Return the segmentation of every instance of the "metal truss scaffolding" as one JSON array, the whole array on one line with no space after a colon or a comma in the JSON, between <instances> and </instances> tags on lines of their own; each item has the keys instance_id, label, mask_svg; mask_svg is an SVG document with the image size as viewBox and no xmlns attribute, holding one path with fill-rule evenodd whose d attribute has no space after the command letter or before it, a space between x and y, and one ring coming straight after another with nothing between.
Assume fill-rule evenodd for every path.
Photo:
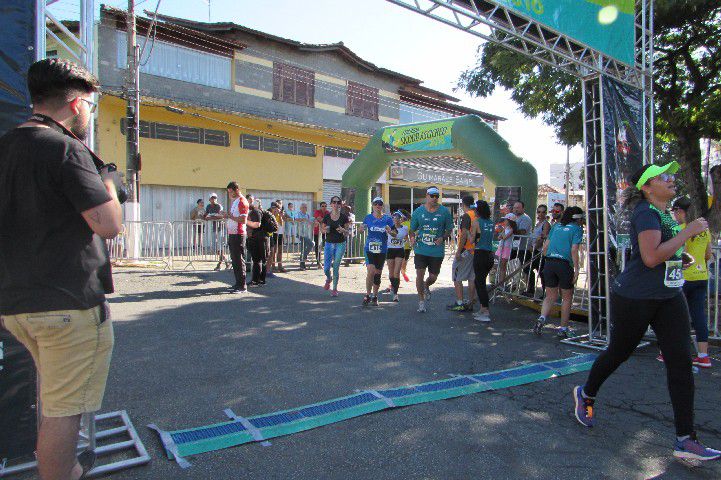
<instances>
[{"instance_id":1,"label":"metal truss scaffolding","mask_svg":"<svg viewBox=\"0 0 721 480\"><path fill-rule=\"evenodd\" d=\"M589 316L588 333L564 342L596 349L604 349L608 342L610 307L607 300L610 282L608 247L616 242L608 231L607 177L603 136L603 103L601 78L605 76L642 91L643 115L642 149L644 163L653 162L653 0L635 0L635 65L627 65L585 45L576 40L506 6L508 2L503 0L386 0L392 3L525 55L539 62L559 69L580 79L583 84L583 106L586 194L588 221L588 274Z\"/></svg>"}]
</instances>

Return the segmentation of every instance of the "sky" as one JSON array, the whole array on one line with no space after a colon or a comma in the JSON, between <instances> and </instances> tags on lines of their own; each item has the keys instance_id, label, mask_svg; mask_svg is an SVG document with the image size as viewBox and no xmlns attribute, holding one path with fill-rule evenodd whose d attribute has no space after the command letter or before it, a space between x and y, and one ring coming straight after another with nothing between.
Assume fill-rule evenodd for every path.
<instances>
[{"instance_id":1,"label":"sky","mask_svg":"<svg viewBox=\"0 0 721 480\"><path fill-rule=\"evenodd\" d=\"M474 98L460 90L454 91L458 78L463 71L475 64L481 39L383 0L274 0L270 1L232 0L210 0L210 21L215 22L232 22L276 35L308 43L335 43L341 41L363 59L382 67L422 80L424 85L461 99L462 105L504 117L508 120L499 123L499 133L510 145L515 154L536 166L540 183L547 183L549 179L549 164L566 162L566 147L557 143L553 130L539 119L527 119L510 98L510 93L499 88L489 98ZM161 0L159 13L200 21L208 21L209 12L207 0ZM158 0L137 0L136 10L140 15L144 9L153 11ZM583 161L582 149L577 147L571 150L571 162ZM127 0L104 0L105 4L127 9ZM59 8L68 8L78 0L59 0Z\"/></svg>"}]
</instances>

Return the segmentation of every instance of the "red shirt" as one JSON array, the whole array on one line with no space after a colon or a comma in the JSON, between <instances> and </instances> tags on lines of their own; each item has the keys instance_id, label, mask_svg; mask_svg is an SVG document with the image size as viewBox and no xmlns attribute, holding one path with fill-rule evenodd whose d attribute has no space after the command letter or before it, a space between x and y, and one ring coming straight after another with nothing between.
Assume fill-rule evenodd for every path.
<instances>
[{"instance_id":1,"label":"red shirt","mask_svg":"<svg viewBox=\"0 0 721 480\"><path fill-rule=\"evenodd\" d=\"M314 211L313 217L319 221L317 222L321 222L322 220L329 211L328 209L324 211L320 209ZM319 232L319 226L315 225L317 226L314 226L314 235L318 236Z\"/></svg>"},{"instance_id":2,"label":"red shirt","mask_svg":"<svg viewBox=\"0 0 721 480\"><path fill-rule=\"evenodd\" d=\"M249 204L246 198L241 194L231 205L230 214L236 217L243 215L247 215L249 212ZM228 234L235 234L246 235L246 226L245 222L239 223L231 219L227 219Z\"/></svg>"}]
</instances>

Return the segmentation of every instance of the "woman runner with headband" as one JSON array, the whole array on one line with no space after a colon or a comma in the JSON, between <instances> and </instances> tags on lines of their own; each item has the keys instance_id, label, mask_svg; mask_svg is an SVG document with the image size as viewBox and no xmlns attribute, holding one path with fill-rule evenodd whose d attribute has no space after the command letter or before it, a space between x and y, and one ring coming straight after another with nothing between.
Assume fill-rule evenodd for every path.
<instances>
[{"instance_id":1,"label":"woman runner with headband","mask_svg":"<svg viewBox=\"0 0 721 480\"><path fill-rule=\"evenodd\" d=\"M400 281L400 273L402 264L404 260L404 247L405 239L408 234L408 228L402 223L407 219L400 210L393 213L393 227L388 227L388 242L387 259L389 275L393 297L393 302L399 302L398 292Z\"/></svg>"},{"instance_id":2,"label":"woman runner with headband","mask_svg":"<svg viewBox=\"0 0 721 480\"><path fill-rule=\"evenodd\" d=\"M676 193L674 182L679 166L675 161L663 166L647 164L632 175L625 195L624 206L633 210L630 229L632 253L624 271L614 279L610 295L611 309L610 320L611 324L609 346L595 360L585 385L573 388L576 418L583 426L592 427L594 423L594 402L601 385L634 351L650 325L653 329L665 361L668 388L673 409L676 437L673 454L677 458L693 460L712 460L721 457L721 452L703 446L696 437L693 415L694 404L694 383L690 342L690 318L686 300L681 290L684 281L682 255L684 245L687 240L706 231L708 222L700 217L681 230L667 210L667 206Z\"/></svg>"}]
</instances>

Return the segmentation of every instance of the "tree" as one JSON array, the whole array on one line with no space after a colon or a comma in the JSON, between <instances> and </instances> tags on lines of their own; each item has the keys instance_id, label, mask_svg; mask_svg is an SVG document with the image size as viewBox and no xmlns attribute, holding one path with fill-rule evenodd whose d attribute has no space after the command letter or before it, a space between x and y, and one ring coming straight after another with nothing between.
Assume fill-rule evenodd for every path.
<instances>
[{"instance_id":1,"label":"tree","mask_svg":"<svg viewBox=\"0 0 721 480\"><path fill-rule=\"evenodd\" d=\"M680 176L697 212L705 212L707 205L707 195L701 175L702 153L700 143L702 138L721 140L721 2L717 0L655 0L654 28L655 67L654 84L656 115L655 132L659 143L667 147L656 151L674 152L682 168ZM490 95L498 85L511 91L511 96L526 116L540 119L553 127L560 143L572 146L582 142L581 86L578 79L496 44L487 43L481 47L476 65L461 74L458 86L473 95L484 97ZM717 232L721 229L721 202L715 202L710 215L713 230Z\"/></svg>"}]
</instances>

